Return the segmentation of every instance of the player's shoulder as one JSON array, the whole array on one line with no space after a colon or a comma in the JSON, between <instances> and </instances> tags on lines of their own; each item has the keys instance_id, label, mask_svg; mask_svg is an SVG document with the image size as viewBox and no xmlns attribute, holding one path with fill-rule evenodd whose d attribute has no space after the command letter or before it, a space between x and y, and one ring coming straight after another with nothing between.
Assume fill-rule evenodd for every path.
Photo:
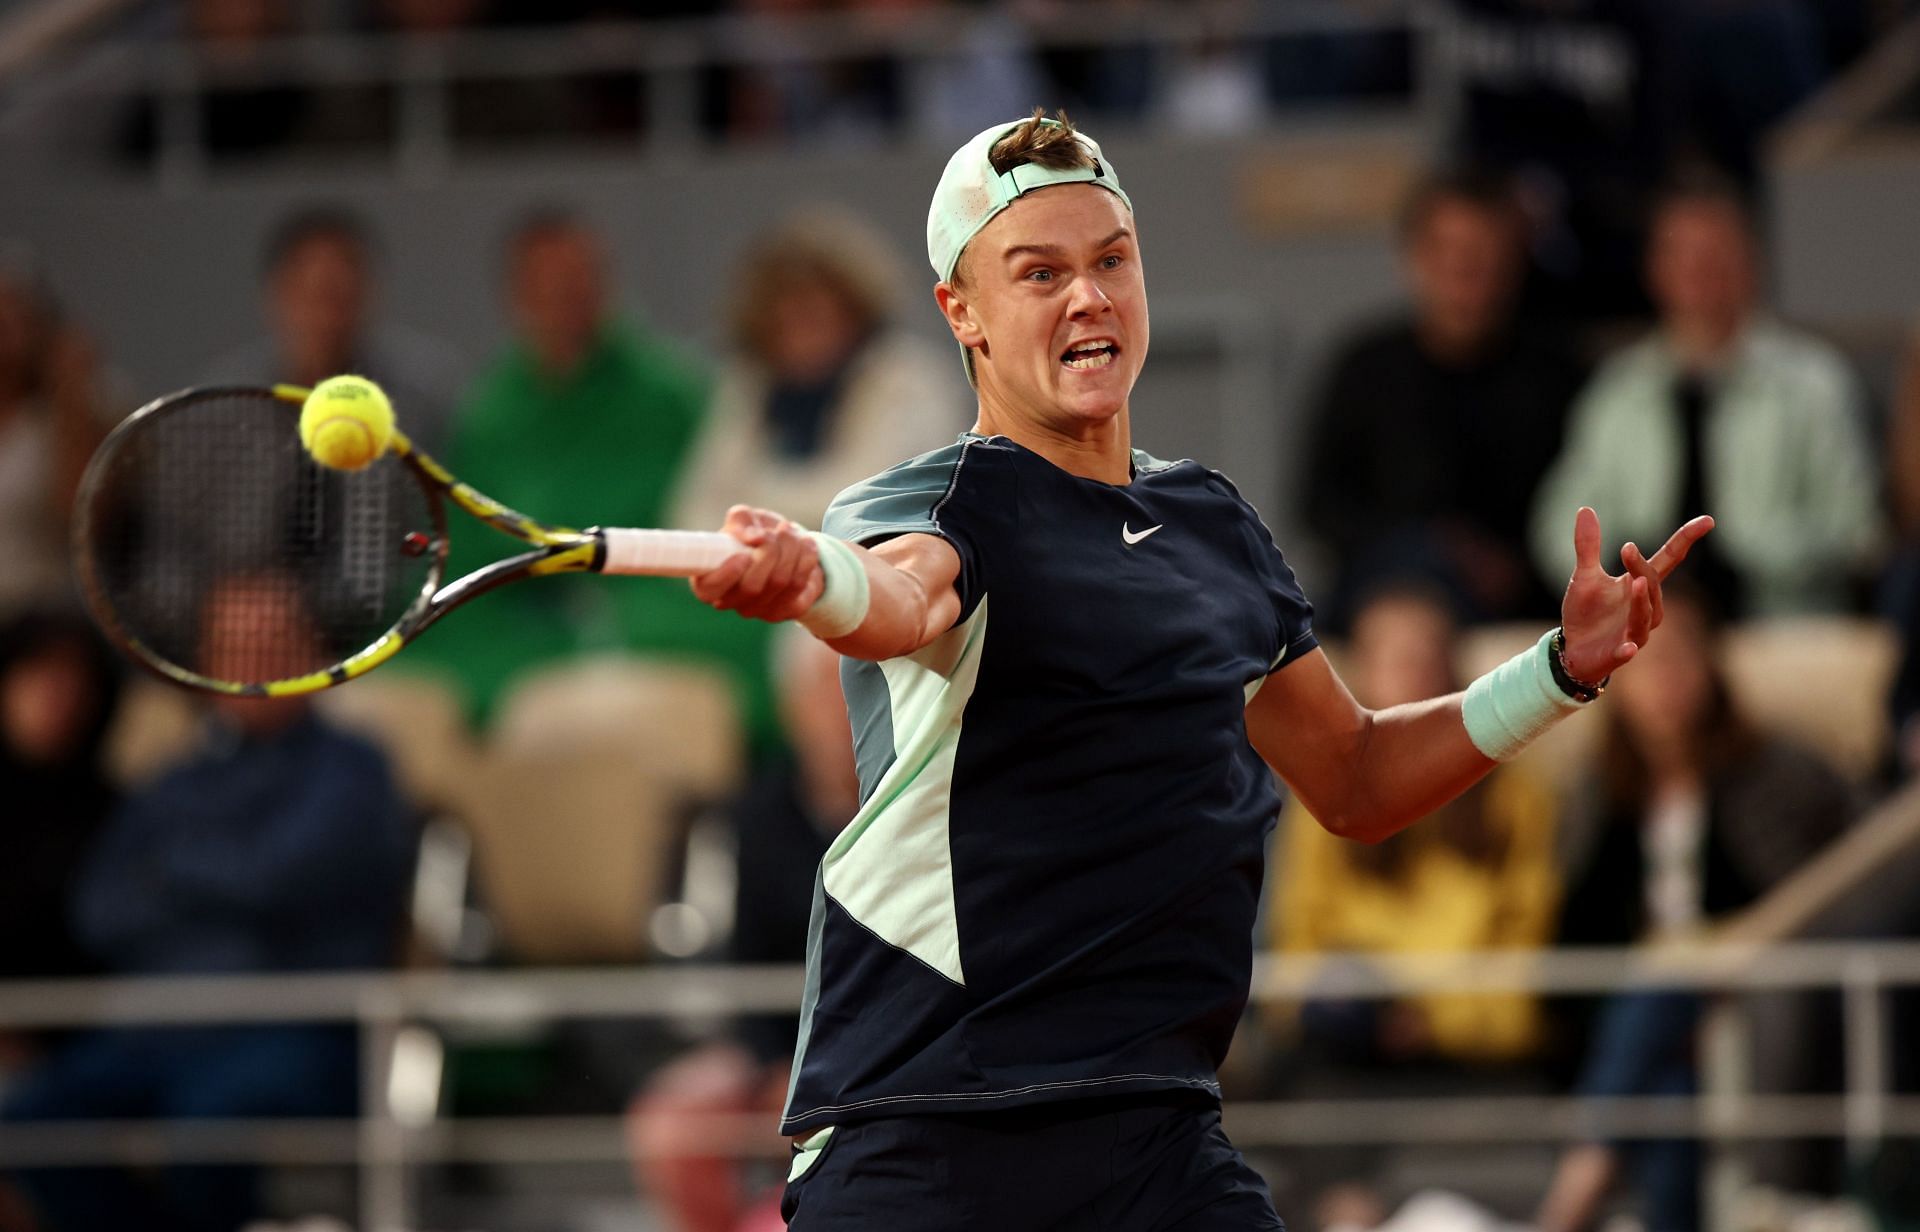
<instances>
[{"instance_id":1,"label":"player's shoulder","mask_svg":"<svg viewBox=\"0 0 1920 1232\"><path fill-rule=\"evenodd\" d=\"M937 496L946 492L964 467L983 465L981 458L996 452L993 439L963 434L955 440L907 459L846 487L833 502L836 506L884 495L889 496L912 494Z\"/></svg>"},{"instance_id":2,"label":"player's shoulder","mask_svg":"<svg viewBox=\"0 0 1920 1232\"><path fill-rule=\"evenodd\" d=\"M857 542L884 535L936 530L942 515L954 511L956 498L963 500L984 473L1005 467L1009 461L1008 442L967 433L948 444L910 458L842 490L829 507L822 528L832 535Z\"/></svg>"},{"instance_id":3,"label":"player's shoulder","mask_svg":"<svg viewBox=\"0 0 1920 1232\"><path fill-rule=\"evenodd\" d=\"M1222 471L1191 458L1167 460L1156 457L1140 449L1133 449L1132 454L1134 482L1165 491L1183 491L1224 501L1234 506L1251 510L1235 484Z\"/></svg>"}]
</instances>

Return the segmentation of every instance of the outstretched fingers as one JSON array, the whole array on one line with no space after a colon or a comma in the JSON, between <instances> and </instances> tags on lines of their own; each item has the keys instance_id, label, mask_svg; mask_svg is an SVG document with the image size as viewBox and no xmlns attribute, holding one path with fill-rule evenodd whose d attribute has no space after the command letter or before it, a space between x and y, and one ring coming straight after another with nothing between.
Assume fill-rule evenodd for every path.
<instances>
[{"instance_id":1,"label":"outstretched fingers","mask_svg":"<svg viewBox=\"0 0 1920 1232\"><path fill-rule=\"evenodd\" d=\"M1619 651L1623 662L1644 645L1655 623L1653 615L1654 595L1658 588L1657 584L1641 576L1634 576L1630 583L1631 590L1624 642Z\"/></svg>"},{"instance_id":2,"label":"outstretched fingers","mask_svg":"<svg viewBox=\"0 0 1920 1232\"><path fill-rule=\"evenodd\" d=\"M1649 562L1660 580L1664 580L1686 558L1692 547L1715 527L1714 519L1708 515L1702 515L1692 519L1676 530Z\"/></svg>"},{"instance_id":3,"label":"outstretched fingers","mask_svg":"<svg viewBox=\"0 0 1920 1232\"><path fill-rule=\"evenodd\" d=\"M1660 583L1661 577L1640 551L1636 544L1629 542L1621 549L1621 560L1629 576L1644 579L1647 584L1647 594L1651 611L1650 628L1658 628L1664 619L1663 599Z\"/></svg>"},{"instance_id":4,"label":"outstretched fingers","mask_svg":"<svg viewBox=\"0 0 1920 1232\"><path fill-rule=\"evenodd\" d=\"M1577 511L1574 532L1574 543L1576 555L1575 574L1589 574L1600 570L1600 557L1602 541L1601 528L1597 514L1591 507L1583 506Z\"/></svg>"}]
</instances>

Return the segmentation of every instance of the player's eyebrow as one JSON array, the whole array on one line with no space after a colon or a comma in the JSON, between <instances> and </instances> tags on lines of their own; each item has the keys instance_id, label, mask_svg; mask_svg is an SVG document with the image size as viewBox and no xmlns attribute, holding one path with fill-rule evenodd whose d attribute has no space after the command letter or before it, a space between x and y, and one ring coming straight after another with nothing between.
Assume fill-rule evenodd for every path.
<instances>
[{"instance_id":1,"label":"player's eyebrow","mask_svg":"<svg viewBox=\"0 0 1920 1232\"><path fill-rule=\"evenodd\" d=\"M1050 257L1058 257L1064 255L1066 251L1065 246L1049 243L1015 245L1003 250L1003 260L1010 260L1017 256L1028 254ZM1105 249L1120 239L1131 235L1130 229L1123 226L1101 240L1095 245L1095 249Z\"/></svg>"}]
</instances>

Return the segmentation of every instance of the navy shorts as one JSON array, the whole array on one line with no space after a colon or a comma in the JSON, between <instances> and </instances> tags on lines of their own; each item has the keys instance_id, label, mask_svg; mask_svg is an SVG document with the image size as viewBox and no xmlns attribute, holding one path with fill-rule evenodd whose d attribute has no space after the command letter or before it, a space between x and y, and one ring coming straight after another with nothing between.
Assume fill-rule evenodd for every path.
<instances>
[{"instance_id":1,"label":"navy shorts","mask_svg":"<svg viewBox=\"0 0 1920 1232\"><path fill-rule=\"evenodd\" d=\"M798 1232L1285 1232L1265 1184L1223 1134L1217 1105L1186 1100L1133 1100L1066 1101L991 1112L872 1120L836 1126L818 1150L795 1152L795 1174L788 1182L781 1212Z\"/></svg>"}]
</instances>

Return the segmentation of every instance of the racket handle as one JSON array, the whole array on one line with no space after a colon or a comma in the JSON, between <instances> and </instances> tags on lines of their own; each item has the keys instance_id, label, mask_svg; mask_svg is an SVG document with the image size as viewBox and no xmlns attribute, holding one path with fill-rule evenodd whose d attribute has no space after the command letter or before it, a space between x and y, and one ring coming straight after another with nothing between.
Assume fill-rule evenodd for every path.
<instances>
[{"instance_id":1,"label":"racket handle","mask_svg":"<svg viewBox=\"0 0 1920 1232\"><path fill-rule=\"evenodd\" d=\"M704 573L747 549L731 536L716 532L646 529L606 528L601 531L605 544L605 557L601 572L606 574L690 577Z\"/></svg>"}]
</instances>

